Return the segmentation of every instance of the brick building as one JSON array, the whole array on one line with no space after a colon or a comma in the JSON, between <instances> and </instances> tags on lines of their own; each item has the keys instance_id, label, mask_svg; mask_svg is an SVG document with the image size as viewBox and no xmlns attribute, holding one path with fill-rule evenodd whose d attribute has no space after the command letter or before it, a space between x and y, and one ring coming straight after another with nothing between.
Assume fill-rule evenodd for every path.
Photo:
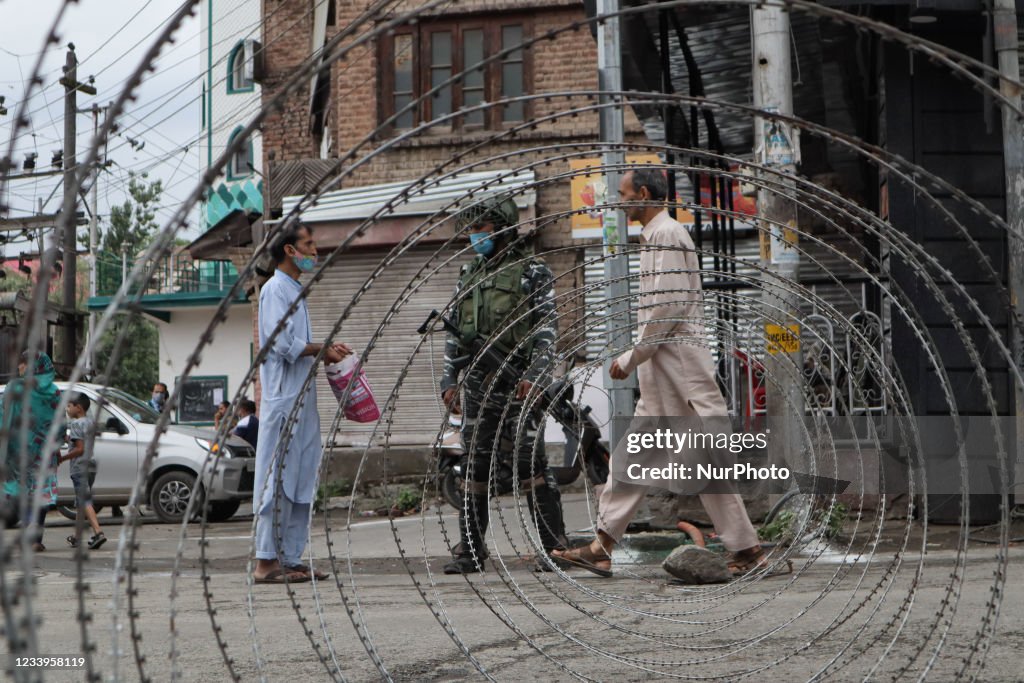
<instances>
[{"instance_id":1,"label":"brick building","mask_svg":"<svg viewBox=\"0 0 1024 683\"><path fill-rule=\"evenodd\" d=\"M516 50L519 45L585 18L583 3L566 0L523 0L516 2L464 2L421 15L415 24L401 24L350 50L265 121L261 136L269 186L265 198L269 221L291 210L323 178L341 178L311 206L301 207L302 220L313 227L321 253L331 252L362 225L364 229L312 290L309 300L315 338L324 336L350 305L338 338L362 350L386 320L367 361L367 371L383 402L403 373L388 437L389 443L423 444L432 440L442 414L435 399L443 345L441 335L416 352L420 339L415 330L431 310L448 304L460 264L470 258L465 241L447 242L455 232L446 215L452 201L486 186L492 191L527 186L516 198L522 217L544 217L534 242L557 276L556 294L572 293L583 285L583 241L571 236L569 158L544 164L558 154L597 157L598 121L596 111L546 118L595 100L561 97L556 93L597 90L596 42L586 26ZM414 6L408 3L370 22L359 23L363 3L264 0L264 79L262 83L264 104L274 97L294 70L341 31L356 27L358 37ZM370 431L345 423L340 434L329 427L336 403L323 385L320 398L324 432L340 444L364 444ZM572 329L584 305L581 297L562 298L562 332ZM406 111L403 107L466 68L463 78ZM419 178L434 182L404 202L384 206ZM545 93L553 96L481 108L478 104ZM469 111L413 133L414 127L462 109ZM491 64L473 71L472 65L493 57ZM412 243L406 239L419 231L428 234Z\"/></svg>"}]
</instances>

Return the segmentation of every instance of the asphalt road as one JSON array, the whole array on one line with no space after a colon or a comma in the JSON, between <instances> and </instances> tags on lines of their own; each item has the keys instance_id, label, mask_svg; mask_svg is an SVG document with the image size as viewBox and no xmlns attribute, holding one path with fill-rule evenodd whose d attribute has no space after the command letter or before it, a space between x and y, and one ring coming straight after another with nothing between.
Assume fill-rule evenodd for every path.
<instances>
[{"instance_id":1,"label":"asphalt road","mask_svg":"<svg viewBox=\"0 0 1024 683\"><path fill-rule=\"evenodd\" d=\"M916 679L927 669L926 680L949 681L966 671L984 681L1021 681L1020 652L1024 643L1021 549L1010 547L1004 593L996 595L997 546L970 543L962 554L947 542L932 544L915 534L910 550L871 553L869 529L854 536L850 549L822 546L794 559L794 574L708 587L673 586L652 555L625 553L616 559L616 578L606 580L583 572L536 575L512 547L527 552L516 512L504 503L501 519L495 514L496 546L506 567L468 580L439 574L447 552L441 524L456 534L454 510L428 511L425 517L357 520L348 532L341 512L314 519L312 548L318 567L336 572L327 582L295 585L292 597L283 586L248 586L246 576L252 518L245 514L207 529L206 599L197 525L183 541L179 528L144 518L131 566L114 596L119 528L103 516L111 542L83 565L88 640L95 645L92 661L105 680L140 680L139 655L144 656L143 671L155 681L231 681L214 629L214 621L239 680L380 680L374 657L396 681L484 680L477 665L498 681L604 680L644 681L663 676L717 680L799 681L815 677L830 681ZM47 531L48 550L32 559L33 593L21 597L14 613L39 618L40 651L51 655L83 653L78 607L78 565L62 541L71 528L54 517ZM588 526L587 501L575 494L565 500L570 527ZM5 572L9 594L23 585L17 553ZM80 671L47 671L45 680L85 681ZM998 628L994 637L977 638L998 605ZM514 531L506 539L500 519Z\"/></svg>"}]
</instances>

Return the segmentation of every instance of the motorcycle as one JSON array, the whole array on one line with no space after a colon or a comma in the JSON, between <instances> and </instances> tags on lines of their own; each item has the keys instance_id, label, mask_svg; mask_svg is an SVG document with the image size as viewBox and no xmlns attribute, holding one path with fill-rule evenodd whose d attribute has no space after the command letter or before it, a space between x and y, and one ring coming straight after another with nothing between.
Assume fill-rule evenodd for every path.
<instances>
[{"instance_id":1,"label":"motorcycle","mask_svg":"<svg viewBox=\"0 0 1024 683\"><path fill-rule=\"evenodd\" d=\"M536 401L541 413L552 416L561 426L566 440L562 466L552 466L551 470L558 485L563 486L574 483L583 471L592 485L602 485L608 480L610 453L607 446L601 439L600 427L592 415L592 407L580 405L573 401L573 386L561 378L548 386ZM434 454L437 460L437 485L445 501L457 509L462 508L463 466L464 445L461 438L462 416L454 412L449 416L448 425L433 446ZM512 492L516 484L512 464L509 460L514 444L514 435L506 433L509 425L505 425L501 433L498 451L502 457L494 465L494 472L490 478L492 495L504 495ZM476 339L463 344L463 348L473 349L473 353L454 359L453 363L460 369L468 365L474 356L483 349L483 341ZM483 350L485 362L492 362L498 368L503 361L494 348ZM440 315L435 309L417 331L425 335L431 321ZM461 337L459 330L448 320L442 317L441 322L445 330Z\"/></svg>"}]
</instances>

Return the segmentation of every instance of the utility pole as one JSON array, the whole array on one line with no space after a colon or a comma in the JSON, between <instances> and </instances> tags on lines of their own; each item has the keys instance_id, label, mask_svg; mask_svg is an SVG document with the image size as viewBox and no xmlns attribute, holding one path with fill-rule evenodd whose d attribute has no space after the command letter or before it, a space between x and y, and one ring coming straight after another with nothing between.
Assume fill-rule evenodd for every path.
<instances>
[{"instance_id":1,"label":"utility pole","mask_svg":"<svg viewBox=\"0 0 1024 683\"><path fill-rule=\"evenodd\" d=\"M619 5L618 0L597 0L597 15L608 17L598 27L598 64L601 104L606 105L618 101L618 105L602 107L600 115L600 138L607 147L603 155L604 176L607 189L606 204L614 207L619 201L618 188L622 173L620 169L625 162L625 156L622 146L624 135L623 105L617 96L606 94L622 92ZM606 319L607 348L625 350L631 344L630 291L628 254L623 251L628 242L628 229L625 213L620 207L603 211L602 219L605 265L606 295L608 302L608 315ZM615 418L631 418L634 410L635 373L626 380L611 380L609 372L613 358L607 358L604 365L604 387L610 398L610 442L613 450L625 434L625 420Z\"/></svg>"},{"instance_id":2,"label":"utility pole","mask_svg":"<svg viewBox=\"0 0 1024 683\"><path fill-rule=\"evenodd\" d=\"M6 216L8 209L3 193L0 193L0 219ZM5 116L8 114L8 110L6 106L4 106L5 102L5 96L0 95L0 116ZM5 190L8 185L8 181L3 184Z\"/></svg>"},{"instance_id":3,"label":"utility pole","mask_svg":"<svg viewBox=\"0 0 1024 683\"><path fill-rule=\"evenodd\" d=\"M760 189L757 200L760 219L761 263L768 273L763 279L762 298L766 346L766 385L767 410L772 438L768 440L770 462L799 467L809 465L801 458L795 421L804 417L803 395L799 381L803 367L800 340L798 296L783 287L798 280L799 254L797 250L797 213L790 183L782 188L774 191ZM793 114L790 19L785 6L777 0L768 0L752 9L751 27L753 35L753 91L755 108L788 116ZM755 120L755 161L785 174L794 175L799 157L798 137L788 125L758 116ZM771 179L778 183L778 176L772 174Z\"/></svg>"},{"instance_id":4,"label":"utility pole","mask_svg":"<svg viewBox=\"0 0 1024 683\"><path fill-rule=\"evenodd\" d=\"M75 179L77 171L76 151L77 119L77 92L81 91L95 96L96 90L92 86L81 83L77 80L77 61L74 45L69 43L63 77L59 81L65 87L64 108L64 148L63 207L72 209L76 206L78 189ZM72 366L77 356L76 349L76 289L77 223L74 216L64 217L63 252L63 293L65 328L62 353L64 362Z\"/></svg>"},{"instance_id":5,"label":"utility pole","mask_svg":"<svg viewBox=\"0 0 1024 683\"><path fill-rule=\"evenodd\" d=\"M64 70L64 77L61 81L65 88L64 109L64 176L63 181L64 207L75 206L77 202L75 176L77 169L76 157L77 113L77 60L73 45L69 45ZM76 307L76 220L66 220L63 241L63 298L65 321L66 326L62 354L65 363L73 365L76 354L76 321L73 312Z\"/></svg>"},{"instance_id":6,"label":"utility pole","mask_svg":"<svg viewBox=\"0 0 1024 683\"><path fill-rule=\"evenodd\" d=\"M1024 126L1014 111L1004 106L1002 110L1002 129L1006 200L1006 220L1011 234L1007 236L1009 256L1008 275L1012 310L1011 347L1012 359L1018 368L1024 368L1024 336L1020 327L1024 322L1024 220L1024 199L1019 188L1024 187ZM1000 92L1019 109L1021 102L1020 75L1017 18L1014 0L995 0L993 15L994 41L1001 78ZM1024 447L1021 442L1024 431L1024 391L1019 382L1015 382L1015 438L1009 439L1014 466L1012 473L1014 485L1011 493L1019 503L1024 497Z\"/></svg>"},{"instance_id":7,"label":"utility pole","mask_svg":"<svg viewBox=\"0 0 1024 683\"><path fill-rule=\"evenodd\" d=\"M90 269L89 292L90 298L97 296L97 280L98 270L96 253L97 247L98 213L98 182L101 165L97 162L91 192L91 206L89 228L89 259ZM90 310L88 322L88 336L87 343L91 343L94 337L96 318L96 313ZM92 109L94 125L94 140L98 134L98 127L100 108L94 103ZM95 349L88 357L88 369L91 375L95 373Z\"/></svg>"},{"instance_id":8,"label":"utility pole","mask_svg":"<svg viewBox=\"0 0 1024 683\"><path fill-rule=\"evenodd\" d=\"M40 263L43 263L45 245L44 228L39 228L37 235L37 243ZM40 216L44 215L43 212L44 202L42 197L37 197L37 211Z\"/></svg>"}]
</instances>

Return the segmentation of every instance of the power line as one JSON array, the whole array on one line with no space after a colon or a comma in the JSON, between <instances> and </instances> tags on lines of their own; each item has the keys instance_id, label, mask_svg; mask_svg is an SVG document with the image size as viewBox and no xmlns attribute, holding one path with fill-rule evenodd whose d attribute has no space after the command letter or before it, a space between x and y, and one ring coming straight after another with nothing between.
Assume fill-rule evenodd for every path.
<instances>
[{"instance_id":1,"label":"power line","mask_svg":"<svg viewBox=\"0 0 1024 683\"><path fill-rule=\"evenodd\" d=\"M205 78L204 74L200 74L189 79L178 89L152 101L160 106L172 99L191 85L201 82ZM267 41L266 47L287 36L292 29L313 14L314 9L312 5L303 15L296 19L288 26L283 29L278 35L271 38ZM265 17L262 17L248 27L248 31L244 34L244 38L248 38L267 20L271 18L283 9L283 3ZM154 126L166 122L170 117L179 113L200 98L196 97L189 101L166 117L157 122ZM228 18L233 12L238 10L242 5L238 5L213 23L213 27ZM166 23L166 19L152 30L138 43L132 49L159 30L159 27ZM199 53L182 60L172 66L176 66L188 60L202 55L208 49L204 47L200 49ZM219 46L227 42L237 40L236 34L213 43ZM224 77L211 84L211 90L213 85L220 85L227 82L227 74ZM111 89L115 90L127 83L129 79L124 79L117 84ZM226 62L229 55L225 56L217 61L215 65L219 66ZM111 62L98 73L102 73L113 65ZM148 103L139 107L140 111L152 105ZM154 128L152 126L144 130L143 134ZM234 116L240 109L227 115ZM202 133L196 140L201 143ZM30 113L29 115L38 113L39 109ZM171 55L175 48L167 52ZM117 147L110 151L117 151Z\"/></svg>"},{"instance_id":2,"label":"power line","mask_svg":"<svg viewBox=\"0 0 1024 683\"><path fill-rule=\"evenodd\" d=\"M44 49L33 53L23 54L16 53L0 46L0 50L10 56L17 58L28 58L37 57L42 54L59 50L62 49L59 47L53 47Z\"/></svg>"},{"instance_id":3,"label":"power line","mask_svg":"<svg viewBox=\"0 0 1024 683\"><path fill-rule=\"evenodd\" d=\"M138 123L127 127L119 134L123 137L129 132L140 137L156 132L164 139L176 145L174 150L164 150L162 146L150 141L151 144L164 154L158 155L148 151L142 153L150 156L151 161L134 164L117 164L123 180L123 171L133 171L146 164L143 173L149 172L178 155L182 155L170 176L171 180L164 190L170 190L191 179L185 178L177 182L172 181L180 169L188 150L195 145L203 142L203 138L211 132L220 133L232 126L238 118L255 114L262 105L259 99L254 101L247 99L225 115L225 123L215 126L211 120L207 125L213 129L201 131L195 136L191 136L185 144L176 143L173 139L157 130L158 126L196 103L199 97L193 98L166 116L139 131L137 125L143 125L179 93L190 86L203 81L206 74L201 74L189 79L179 88L146 104L135 112L125 112ZM266 43L269 45L290 35L293 28L298 25L313 12L309 9L300 17L283 29ZM111 182L109 180L110 176L104 176L106 184L104 195L109 207ZM213 45L221 45L238 39L238 33L217 41ZM211 84L211 91L215 87L226 83L227 74ZM125 148L123 143L109 150L108 157ZM43 96L47 111L51 118L51 122L56 128L56 121L52 118L45 92ZM139 117L138 112L148 108L154 108L152 111ZM146 36L151 35L167 22L162 22ZM218 65L226 63L227 55L217 60ZM210 46L204 46L198 54L203 54ZM113 64L108 64L100 73L110 68ZM281 10L280 6L266 18ZM258 27L263 18L251 26ZM223 21L227 15L219 19L214 25ZM176 199L167 192L166 197ZM253 31L248 31L245 36L251 35ZM59 185L53 188L54 193Z\"/></svg>"},{"instance_id":4,"label":"power line","mask_svg":"<svg viewBox=\"0 0 1024 683\"><path fill-rule=\"evenodd\" d=\"M187 45L189 41L202 36L203 31L202 30L187 41L183 41L169 50L162 57L166 57L183 48ZM166 68L172 68L199 57L205 52L206 48L201 48L198 53L192 54ZM254 23L242 28L248 30L244 37L250 37L261 26L263 19L261 18ZM128 83L129 79L125 78L117 82L112 86L104 86L113 92L118 90ZM213 25L215 26L228 18L233 13L244 5L238 5L215 21ZM132 49L140 44L153 35L166 23L166 19L148 33ZM186 84L187 85L197 82L205 76L201 74L191 78ZM216 42L213 44L219 46L228 41L237 39L233 36ZM28 118L41 112L42 108L25 113ZM117 60L102 68L95 76L101 74L111 67ZM282 9L279 7L269 14L268 18L272 16ZM223 60L218 60L217 65L221 64ZM158 99L166 99L165 95ZM140 109L144 109L147 105L143 105ZM98 50L92 54L98 53ZM227 59L226 55L223 59Z\"/></svg>"},{"instance_id":5,"label":"power line","mask_svg":"<svg viewBox=\"0 0 1024 683\"><path fill-rule=\"evenodd\" d=\"M98 53L104 47L109 44L145 10L152 4L153 0L147 0L144 5L137 10L121 27L117 29L113 35L101 43L101 47L96 50L85 57L79 62L79 65L83 64ZM155 30L145 37L150 36L158 29L166 23L166 19L160 23ZM122 53L123 54L129 52L133 49L138 46L138 43ZM95 75L103 73L110 65L109 65Z\"/></svg>"}]
</instances>

